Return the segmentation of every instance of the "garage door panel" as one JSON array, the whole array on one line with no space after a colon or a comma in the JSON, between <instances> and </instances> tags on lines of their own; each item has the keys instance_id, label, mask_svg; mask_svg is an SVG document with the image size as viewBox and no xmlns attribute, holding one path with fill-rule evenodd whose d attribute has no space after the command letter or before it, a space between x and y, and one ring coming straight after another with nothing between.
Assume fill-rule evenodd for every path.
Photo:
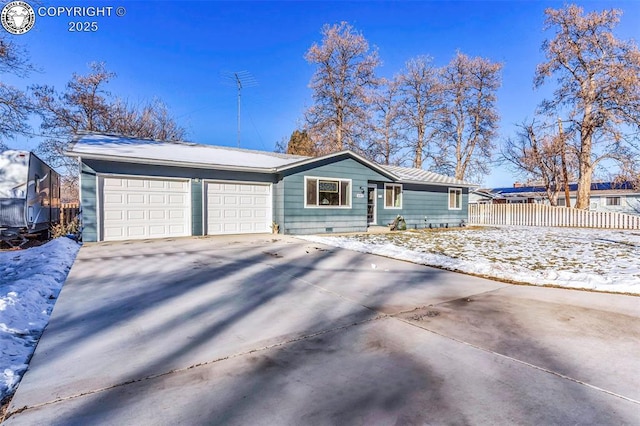
<instances>
[{"instance_id":1,"label":"garage door panel","mask_svg":"<svg viewBox=\"0 0 640 426\"><path fill-rule=\"evenodd\" d=\"M105 194L105 203L115 204L119 204L123 203L124 197L122 194Z\"/></svg>"},{"instance_id":2,"label":"garage door panel","mask_svg":"<svg viewBox=\"0 0 640 426\"><path fill-rule=\"evenodd\" d=\"M146 233L146 228L143 226L130 226L126 228L126 233L127 237L144 237Z\"/></svg>"},{"instance_id":3,"label":"garage door panel","mask_svg":"<svg viewBox=\"0 0 640 426\"><path fill-rule=\"evenodd\" d=\"M180 205L178 206L184 205L187 203L186 196L184 195L169 195L168 198L168 204L173 205Z\"/></svg>"},{"instance_id":4,"label":"garage door panel","mask_svg":"<svg viewBox=\"0 0 640 426\"><path fill-rule=\"evenodd\" d=\"M114 240L182 236L190 235L189 218L190 207L189 202L189 186L188 181L177 181L166 179L144 178L103 177L103 184L103 220L103 241Z\"/></svg>"},{"instance_id":5,"label":"garage door panel","mask_svg":"<svg viewBox=\"0 0 640 426\"><path fill-rule=\"evenodd\" d=\"M120 227L105 227L104 230L104 240L107 241L115 239L121 239L125 236L123 232L124 232L124 229Z\"/></svg>"},{"instance_id":6,"label":"garage door panel","mask_svg":"<svg viewBox=\"0 0 640 426\"><path fill-rule=\"evenodd\" d=\"M144 211L136 210L131 210L127 212L127 219L130 220L144 220L145 216Z\"/></svg>"},{"instance_id":7,"label":"garage door panel","mask_svg":"<svg viewBox=\"0 0 640 426\"><path fill-rule=\"evenodd\" d=\"M167 214L167 213L169 213L164 210L150 210L148 211L149 215L149 219L152 220L163 220L168 219Z\"/></svg>"},{"instance_id":8,"label":"garage door panel","mask_svg":"<svg viewBox=\"0 0 640 426\"><path fill-rule=\"evenodd\" d=\"M178 182L174 181L172 182L168 182L168 184L167 188L171 190L186 191L188 190L188 183L186 182Z\"/></svg>"},{"instance_id":9,"label":"garage door panel","mask_svg":"<svg viewBox=\"0 0 640 426\"><path fill-rule=\"evenodd\" d=\"M128 204L144 204L145 200L145 198L143 194L135 193L131 194L126 194L126 198L127 205ZM121 197L121 198L125 198L125 197Z\"/></svg>"},{"instance_id":10,"label":"garage door panel","mask_svg":"<svg viewBox=\"0 0 640 426\"><path fill-rule=\"evenodd\" d=\"M270 185L258 183L231 183L207 182L205 191L206 201L207 235L245 233L263 233L268 232L271 219Z\"/></svg>"},{"instance_id":11,"label":"garage door panel","mask_svg":"<svg viewBox=\"0 0 640 426\"><path fill-rule=\"evenodd\" d=\"M108 180L104 179L104 187L120 188L124 187L124 183L122 179L116 178L109 178Z\"/></svg>"},{"instance_id":12,"label":"garage door panel","mask_svg":"<svg viewBox=\"0 0 640 426\"><path fill-rule=\"evenodd\" d=\"M166 196L162 194L149 194L148 197L148 203L151 205L158 205L162 206L167 204L167 200L168 201Z\"/></svg>"}]
</instances>

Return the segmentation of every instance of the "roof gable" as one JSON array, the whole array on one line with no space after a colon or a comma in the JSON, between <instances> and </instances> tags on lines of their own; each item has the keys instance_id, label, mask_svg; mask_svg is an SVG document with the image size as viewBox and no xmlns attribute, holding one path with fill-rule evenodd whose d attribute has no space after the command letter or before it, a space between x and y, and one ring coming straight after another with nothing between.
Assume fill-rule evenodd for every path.
<instances>
[{"instance_id":1,"label":"roof gable","mask_svg":"<svg viewBox=\"0 0 640 426\"><path fill-rule=\"evenodd\" d=\"M338 161L346 157L352 158L369 168L394 181L399 180L399 177L384 167L365 158L349 150L345 150L339 152L333 153L318 157L306 157L300 161L279 167L277 171L285 171L305 166L312 165L315 163L325 163L328 161L334 160Z\"/></svg>"}]
</instances>

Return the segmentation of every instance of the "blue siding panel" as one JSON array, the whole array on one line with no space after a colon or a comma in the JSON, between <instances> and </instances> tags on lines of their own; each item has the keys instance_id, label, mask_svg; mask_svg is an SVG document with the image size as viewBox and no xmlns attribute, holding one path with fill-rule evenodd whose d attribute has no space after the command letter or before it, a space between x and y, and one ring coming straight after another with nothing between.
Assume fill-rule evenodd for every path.
<instances>
[{"instance_id":1,"label":"blue siding panel","mask_svg":"<svg viewBox=\"0 0 640 426\"><path fill-rule=\"evenodd\" d=\"M279 233L284 233L284 227L283 229L284 219L284 181L281 180L273 185L272 186L273 211L272 213L273 221L280 226Z\"/></svg>"},{"instance_id":2,"label":"blue siding panel","mask_svg":"<svg viewBox=\"0 0 640 426\"><path fill-rule=\"evenodd\" d=\"M191 179L191 196L192 218L192 235L197 236L203 235L203 198L202 179Z\"/></svg>"},{"instance_id":3,"label":"blue siding panel","mask_svg":"<svg viewBox=\"0 0 640 426\"><path fill-rule=\"evenodd\" d=\"M82 240L85 242L96 242L98 238L98 223L97 214L98 210L97 199L97 194L98 190L97 186L96 171L85 164L81 164L81 200L80 200L82 212Z\"/></svg>"}]
</instances>

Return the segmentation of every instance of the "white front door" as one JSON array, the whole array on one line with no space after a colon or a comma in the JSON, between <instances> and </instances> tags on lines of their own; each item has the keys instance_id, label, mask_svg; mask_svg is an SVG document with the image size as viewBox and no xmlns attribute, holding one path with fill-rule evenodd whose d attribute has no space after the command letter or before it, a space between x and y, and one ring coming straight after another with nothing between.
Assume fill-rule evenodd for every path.
<instances>
[{"instance_id":1,"label":"white front door","mask_svg":"<svg viewBox=\"0 0 640 426\"><path fill-rule=\"evenodd\" d=\"M375 185L369 185L367 192L367 221L368 225L375 225L377 222L377 189Z\"/></svg>"}]
</instances>

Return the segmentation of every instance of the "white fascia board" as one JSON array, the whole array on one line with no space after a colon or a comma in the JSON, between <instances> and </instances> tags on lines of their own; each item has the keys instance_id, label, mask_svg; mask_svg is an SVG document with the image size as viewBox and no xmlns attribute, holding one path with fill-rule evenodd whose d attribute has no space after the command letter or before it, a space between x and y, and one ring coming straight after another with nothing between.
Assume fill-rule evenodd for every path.
<instances>
[{"instance_id":1,"label":"white fascia board","mask_svg":"<svg viewBox=\"0 0 640 426\"><path fill-rule=\"evenodd\" d=\"M91 154L69 151L65 151L64 154L69 156L94 160L121 162L137 164L143 164L163 166L219 170L264 173L276 173L276 168L260 168L241 166L220 165L209 163L200 163L169 160L152 159L135 157L126 157L98 154Z\"/></svg>"}]
</instances>

